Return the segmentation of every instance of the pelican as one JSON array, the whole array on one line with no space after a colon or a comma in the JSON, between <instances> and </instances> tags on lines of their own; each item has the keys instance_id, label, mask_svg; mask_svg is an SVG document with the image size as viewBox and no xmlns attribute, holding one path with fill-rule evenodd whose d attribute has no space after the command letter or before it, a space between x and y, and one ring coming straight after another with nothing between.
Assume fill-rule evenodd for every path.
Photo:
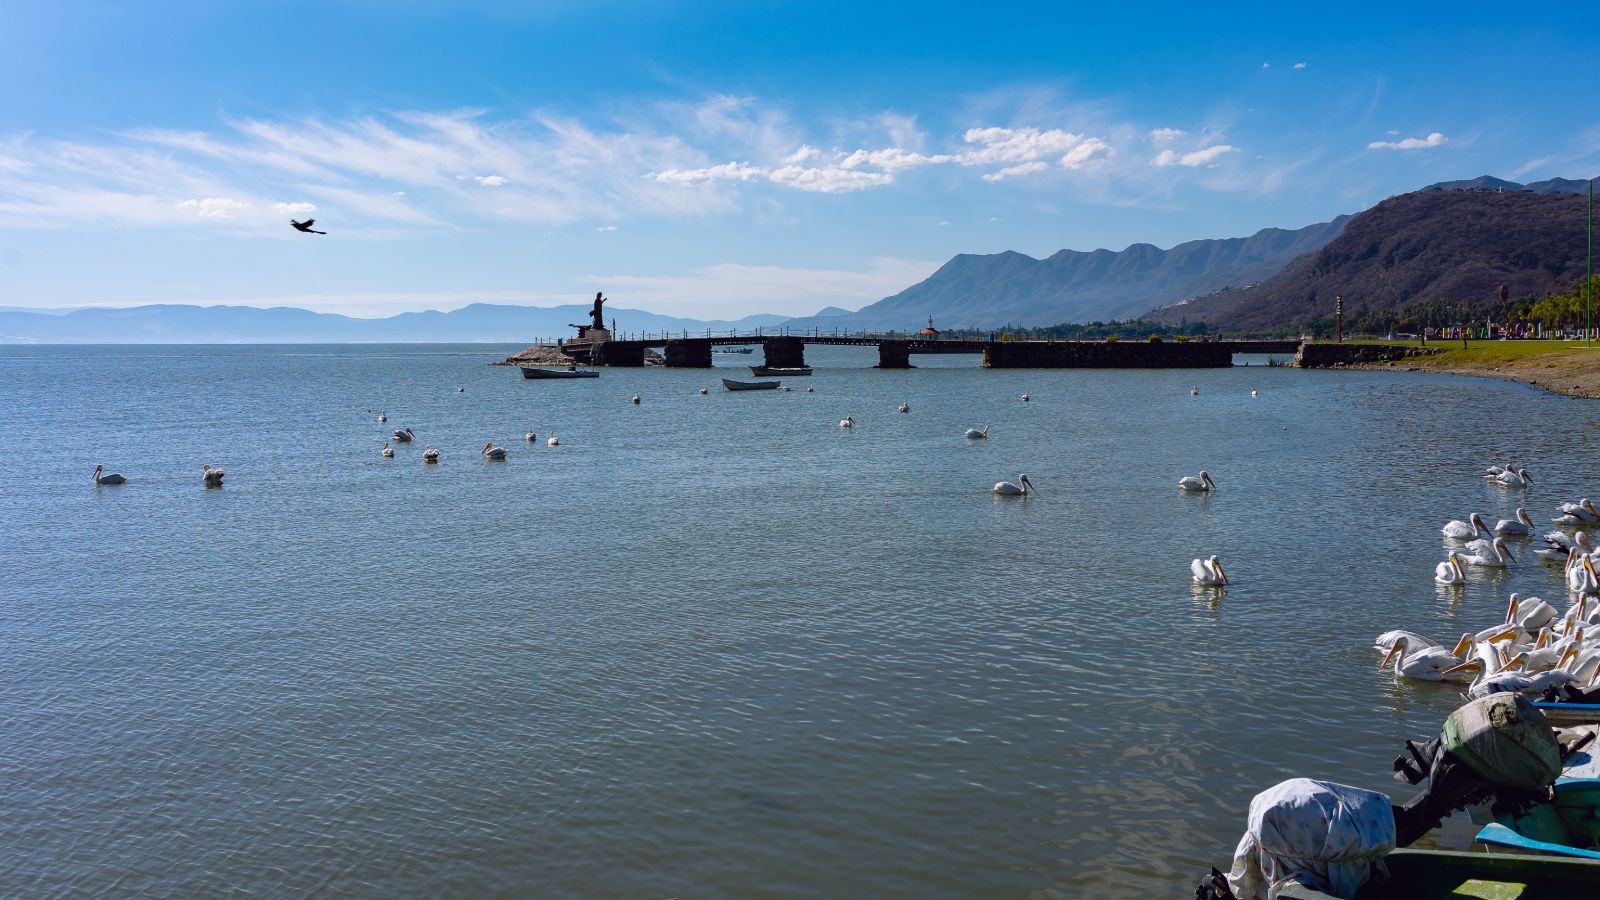
<instances>
[{"instance_id":1,"label":"pelican","mask_svg":"<svg viewBox=\"0 0 1600 900\"><path fill-rule=\"evenodd\" d=\"M1219 560L1218 556L1212 555L1204 560L1197 558L1193 559L1191 563L1192 580L1195 584L1203 586L1220 586L1228 584L1228 579Z\"/></svg>"},{"instance_id":2,"label":"pelican","mask_svg":"<svg viewBox=\"0 0 1600 900\"><path fill-rule=\"evenodd\" d=\"M1469 566L1499 568L1504 568L1515 559L1502 539L1497 537L1491 541L1486 539L1479 539L1468 544L1467 549L1472 552L1462 560Z\"/></svg>"},{"instance_id":3,"label":"pelican","mask_svg":"<svg viewBox=\"0 0 1600 900\"><path fill-rule=\"evenodd\" d=\"M464 393L464 385L462 385L458 387L458 393Z\"/></svg>"},{"instance_id":4,"label":"pelican","mask_svg":"<svg viewBox=\"0 0 1600 900\"><path fill-rule=\"evenodd\" d=\"M409 442L414 439L414 435L411 429L408 427L403 429L397 429L393 434L393 439L397 442Z\"/></svg>"},{"instance_id":5,"label":"pelican","mask_svg":"<svg viewBox=\"0 0 1600 900\"><path fill-rule=\"evenodd\" d=\"M901 413L909 413L910 407L908 403L902 402L898 407L898 411Z\"/></svg>"},{"instance_id":6,"label":"pelican","mask_svg":"<svg viewBox=\"0 0 1600 900\"><path fill-rule=\"evenodd\" d=\"M555 447L559 446L559 441L557 437L552 434L546 441L548 447Z\"/></svg>"},{"instance_id":7,"label":"pelican","mask_svg":"<svg viewBox=\"0 0 1600 900\"><path fill-rule=\"evenodd\" d=\"M1542 536L1547 546L1534 551L1543 561L1553 563L1557 562L1569 563L1573 549L1585 555L1592 551L1587 535L1580 531L1569 537L1561 532L1551 531Z\"/></svg>"},{"instance_id":8,"label":"pelican","mask_svg":"<svg viewBox=\"0 0 1600 900\"><path fill-rule=\"evenodd\" d=\"M1495 483L1509 487L1527 487L1533 485L1533 479L1525 468L1521 468L1513 472L1509 470L1504 471L1494 478Z\"/></svg>"},{"instance_id":9,"label":"pelican","mask_svg":"<svg viewBox=\"0 0 1600 900\"><path fill-rule=\"evenodd\" d=\"M1432 681L1458 680L1466 681L1471 679L1456 673L1462 660L1440 647L1419 646L1412 650L1409 639L1403 636L1395 640L1379 665L1380 672L1394 659L1395 677ZM1445 677L1447 672L1451 672L1452 678Z\"/></svg>"},{"instance_id":10,"label":"pelican","mask_svg":"<svg viewBox=\"0 0 1600 900\"><path fill-rule=\"evenodd\" d=\"M708 395L708 388L701 388L698 393L703 396Z\"/></svg>"},{"instance_id":11,"label":"pelican","mask_svg":"<svg viewBox=\"0 0 1600 900\"><path fill-rule=\"evenodd\" d=\"M530 443L534 443L536 440L536 434L533 430L526 431L525 438L526 442Z\"/></svg>"},{"instance_id":12,"label":"pelican","mask_svg":"<svg viewBox=\"0 0 1600 900\"><path fill-rule=\"evenodd\" d=\"M637 405L641 404L642 400L641 395L636 393L636 394L632 396L631 401L633 404Z\"/></svg>"},{"instance_id":13,"label":"pelican","mask_svg":"<svg viewBox=\"0 0 1600 900\"><path fill-rule=\"evenodd\" d=\"M995 484L992 490L993 494L1005 496L1028 496L1035 491L1034 487L1026 474L1020 474L1017 482L1002 481Z\"/></svg>"},{"instance_id":14,"label":"pelican","mask_svg":"<svg viewBox=\"0 0 1600 900\"><path fill-rule=\"evenodd\" d=\"M1553 520L1553 524L1568 526L1590 524L1600 521L1600 513L1589 498L1584 498L1577 503L1563 503L1559 508L1563 515Z\"/></svg>"},{"instance_id":15,"label":"pelican","mask_svg":"<svg viewBox=\"0 0 1600 900\"><path fill-rule=\"evenodd\" d=\"M1505 536L1527 536L1535 526L1523 507L1518 507L1514 519L1503 519L1498 521L1495 530L1498 534Z\"/></svg>"},{"instance_id":16,"label":"pelican","mask_svg":"<svg viewBox=\"0 0 1600 900\"><path fill-rule=\"evenodd\" d=\"M1476 512L1470 513L1467 520L1453 520L1447 523L1441 530L1445 537L1457 540L1465 540L1476 537L1480 534L1488 534L1489 530L1480 516Z\"/></svg>"},{"instance_id":17,"label":"pelican","mask_svg":"<svg viewBox=\"0 0 1600 900\"><path fill-rule=\"evenodd\" d=\"M1505 617L1505 625L1517 627L1531 635L1558 619L1558 614L1553 606L1536 597L1531 597L1523 601L1516 592L1509 595L1507 611Z\"/></svg>"},{"instance_id":18,"label":"pelican","mask_svg":"<svg viewBox=\"0 0 1600 900\"><path fill-rule=\"evenodd\" d=\"M495 446L492 441L487 443L481 452L484 457L490 460L497 460L502 461L506 459L506 449Z\"/></svg>"},{"instance_id":19,"label":"pelican","mask_svg":"<svg viewBox=\"0 0 1600 900\"><path fill-rule=\"evenodd\" d=\"M224 470L205 465L202 474L204 484L208 487L215 487L222 486L225 475Z\"/></svg>"},{"instance_id":20,"label":"pelican","mask_svg":"<svg viewBox=\"0 0 1600 900\"><path fill-rule=\"evenodd\" d=\"M1464 585L1465 580L1465 573L1460 563L1461 555L1457 552L1452 550L1445 562L1439 563L1436 567L1435 582L1441 585L1452 586Z\"/></svg>"},{"instance_id":21,"label":"pelican","mask_svg":"<svg viewBox=\"0 0 1600 900\"><path fill-rule=\"evenodd\" d=\"M394 451L388 442L385 442L380 452L380 455L385 458L392 458L394 455Z\"/></svg>"},{"instance_id":22,"label":"pelican","mask_svg":"<svg viewBox=\"0 0 1600 900\"><path fill-rule=\"evenodd\" d=\"M118 485L126 483L127 479L122 475L118 473L104 473L102 465L97 465L93 478L97 485Z\"/></svg>"},{"instance_id":23,"label":"pelican","mask_svg":"<svg viewBox=\"0 0 1600 900\"><path fill-rule=\"evenodd\" d=\"M990 425L986 425L981 431L975 428L970 428L965 431L965 437L968 439L986 439L988 435Z\"/></svg>"},{"instance_id":24,"label":"pelican","mask_svg":"<svg viewBox=\"0 0 1600 900\"><path fill-rule=\"evenodd\" d=\"M839 427L844 428L852 428L854 424L853 416L849 416L839 421Z\"/></svg>"},{"instance_id":25,"label":"pelican","mask_svg":"<svg viewBox=\"0 0 1600 900\"><path fill-rule=\"evenodd\" d=\"M1191 389L1191 396L1198 396L1200 392L1199 391L1197 386L1193 386Z\"/></svg>"},{"instance_id":26,"label":"pelican","mask_svg":"<svg viewBox=\"0 0 1600 900\"><path fill-rule=\"evenodd\" d=\"M1596 574L1591 557L1586 555L1580 556L1574 551L1566 571L1567 589L1581 597L1590 594L1600 592L1600 578Z\"/></svg>"},{"instance_id":27,"label":"pelican","mask_svg":"<svg viewBox=\"0 0 1600 900\"><path fill-rule=\"evenodd\" d=\"M1258 393L1256 389L1252 389L1251 393L1251 397L1254 398L1258 397Z\"/></svg>"},{"instance_id":28,"label":"pelican","mask_svg":"<svg viewBox=\"0 0 1600 900\"><path fill-rule=\"evenodd\" d=\"M1026 393L1022 394L1020 399L1024 402L1028 402L1030 399L1029 394L1025 392Z\"/></svg>"},{"instance_id":29,"label":"pelican","mask_svg":"<svg viewBox=\"0 0 1600 900\"><path fill-rule=\"evenodd\" d=\"M805 388L805 392L813 392L813 388L809 386ZM702 390L702 394L706 391Z\"/></svg>"},{"instance_id":30,"label":"pelican","mask_svg":"<svg viewBox=\"0 0 1600 900\"><path fill-rule=\"evenodd\" d=\"M1487 479L1495 479L1502 474L1508 471L1514 471L1514 468L1509 463L1505 466L1499 466L1493 465L1487 468L1483 473L1483 477Z\"/></svg>"},{"instance_id":31,"label":"pelican","mask_svg":"<svg viewBox=\"0 0 1600 900\"><path fill-rule=\"evenodd\" d=\"M380 413L376 420L379 423L385 423L387 420L386 412L380 410Z\"/></svg>"},{"instance_id":32,"label":"pelican","mask_svg":"<svg viewBox=\"0 0 1600 900\"><path fill-rule=\"evenodd\" d=\"M1201 470L1198 476L1185 476L1179 480L1178 485L1182 491L1202 493L1214 490L1217 486L1206 471Z\"/></svg>"},{"instance_id":33,"label":"pelican","mask_svg":"<svg viewBox=\"0 0 1600 900\"><path fill-rule=\"evenodd\" d=\"M439 456L439 451L431 447L426 447L422 456L423 460L426 464L433 464L438 462Z\"/></svg>"},{"instance_id":34,"label":"pelican","mask_svg":"<svg viewBox=\"0 0 1600 900\"><path fill-rule=\"evenodd\" d=\"M1390 651L1397 640L1404 639L1412 646L1436 647L1440 646L1437 642L1413 632L1402 630L1392 630L1379 635L1375 642L1374 649L1386 653ZM1463 641L1467 640L1464 635Z\"/></svg>"}]
</instances>

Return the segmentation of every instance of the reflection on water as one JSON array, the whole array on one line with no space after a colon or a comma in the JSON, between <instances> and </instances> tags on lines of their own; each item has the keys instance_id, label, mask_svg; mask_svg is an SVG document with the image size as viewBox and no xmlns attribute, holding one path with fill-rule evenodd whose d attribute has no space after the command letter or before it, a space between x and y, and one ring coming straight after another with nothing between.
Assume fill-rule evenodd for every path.
<instances>
[{"instance_id":1,"label":"reflection on water","mask_svg":"<svg viewBox=\"0 0 1600 900\"><path fill-rule=\"evenodd\" d=\"M1199 870L1230 855L1254 792L1296 774L1385 789L1400 740L1434 733L1457 691L1379 675L1372 637L1402 627L1444 640L1499 619L1509 590L1559 597L1558 571L1523 560L1504 572L1472 571L1461 590L1434 586L1442 523L1472 509L1494 522L1526 504L1536 520L1592 485L1595 406L1510 384L1423 375L1260 368L1174 372L978 371L975 357L916 357L917 371L874 371L871 352L810 348L813 392L727 394L706 371L610 370L590 382L530 382L486 363L514 347L0 348L8 396L0 411L9 485L0 496L0 756L4 894L360 891L387 894L1121 896L1187 893ZM1510 456L1540 478L1525 494L1486 485L1481 467ZM1217 553L1232 582L1222 591L1192 585L1188 560ZM1182 495L1175 481L1204 467L1219 483L1213 495ZM989 492L1022 471L1041 489L1026 501ZM97 489L88 478L96 462L129 475L128 486ZM405 425L419 438L385 461L377 448ZM201 489L204 463L228 469L226 488ZM477 455L488 439L509 449L504 464ZM962 437L989 423L987 442Z\"/></svg>"}]
</instances>

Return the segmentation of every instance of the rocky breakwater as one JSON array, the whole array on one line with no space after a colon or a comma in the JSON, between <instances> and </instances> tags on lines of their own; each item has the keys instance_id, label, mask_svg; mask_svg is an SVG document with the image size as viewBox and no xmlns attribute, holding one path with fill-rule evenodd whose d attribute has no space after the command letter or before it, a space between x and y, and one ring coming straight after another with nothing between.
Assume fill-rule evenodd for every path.
<instances>
[{"instance_id":1,"label":"rocky breakwater","mask_svg":"<svg viewBox=\"0 0 1600 900\"><path fill-rule=\"evenodd\" d=\"M491 363L491 365L522 366L566 366L576 364L577 360L564 354L559 345L537 344L526 348L502 361Z\"/></svg>"},{"instance_id":2,"label":"rocky breakwater","mask_svg":"<svg viewBox=\"0 0 1600 900\"><path fill-rule=\"evenodd\" d=\"M1306 343L1301 346L1294 359L1294 366L1301 368L1332 368L1394 364L1404 360L1427 356L1440 352L1437 348L1389 344L1367 343Z\"/></svg>"}]
</instances>

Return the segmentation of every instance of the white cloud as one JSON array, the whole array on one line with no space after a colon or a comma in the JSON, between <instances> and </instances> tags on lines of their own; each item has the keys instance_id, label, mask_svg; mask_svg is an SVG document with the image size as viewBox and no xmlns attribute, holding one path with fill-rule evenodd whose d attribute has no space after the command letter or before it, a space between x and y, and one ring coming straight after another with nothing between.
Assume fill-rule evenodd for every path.
<instances>
[{"instance_id":1,"label":"white cloud","mask_svg":"<svg viewBox=\"0 0 1600 900\"><path fill-rule=\"evenodd\" d=\"M1432 132L1425 138L1407 138L1397 141L1375 141L1368 144L1367 149L1413 150L1438 146L1447 142L1448 138L1440 132Z\"/></svg>"},{"instance_id":2,"label":"white cloud","mask_svg":"<svg viewBox=\"0 0 1600 900\"><path fill-rule=\"evenodd\" d=\"M781 167L772 171L769 176L772 182L807 191L827 193L851 192L893 183L893 175L886 173L844 168L840 166L806 167L790 165Z\"/></svg>"},{"instance_id":3,"label":"white cloud","mask_svg":"<svg viewBox=\"0 0 1600 900\"><path fill-rule=\"evenodd\" d=\"M201 199L190 199L182 201L179 205L186 208L194 209L197 215L207 218L232 218L235 211L249 208L249 203L229 197L208 197Z\"/></svg>"},{"instance_id":4,"label":"white cloud","mask_svg":"<svg viewBox=\"0 0 1600 900\"><path fill-rule=\"evenodd\" d=\"M1236 151L1238 148L1223 143L1198 150L1181 154L1169 149L1164 150L1151 160L1150 165L1157 167L1169 167L1173 166L1196 167L1212 164L1221 156L1227 153Z\"/></svg>"},{"instance_id":5,"label":"white cloud","mask_svg":"<svg viewBox=\"0 0 1600 900\"><path fill-rule=\"evenodd\" d=\"M820 157L821 151L808 145L802 144L798 149L783 158L782 163L786 165L796 165Z\"/></svg>"},{"instance_id":6,"label":"white cloud","mask_svg":"<svg viewBox=\"0 0 1600 900\"><path fill-rule=\"evenodd\" d=\"M922 280L939 268L940 262L881 257L865 270L838 270L761 266L727 263L700 268L683 275L588 275L582 281L606 286L606 294L617 306L646 309L659 313L707 318L739 318L755 310L802 316L826 305L855 309L898 292Z\"/></svg>"},{"instance_id":7,"label":"white cloud","mask_svg":"<svg viewBox=\"0 0 1600 900\"><path fill-rule=\"evenodd\" d=\"M1293 69L1299 70L1307 68L1307 63L1303 62L1298 62L1293 65Z\"/></svg>"},{"instance_id":8,"label":"white cloud","mask_svg":"<svg viewBox=\"0 0 1600 900\"><path fill-rule=\"evenodd\" d=\"M598 232L615 232L619 230L619 227L614 225L599 226L595 230Z\"/></svg>"},{"instance_id":9,"label":"white cloud","mask_svg":"<svg viewBox=\"0 0 1600 900\"><path fill-rule=\"evenodd\" d=\"M316 212L317 208L315 204L307 202L277 202L272 204L272 209L281 213L286 213L298 215Z\"/></svg>"},{"instance_id":10,"label":"white cloud","mask_svg":"<svg viewBox=\"0 0 1600 900\"><path fill-rule=\"evenodd\" d=\"M987 182L998 182L1008 177L1015 177L1049 169L1049 165L1043 162L1035 161L1004 168L994 172L983 174L982 179Z\"/></svg>"},{"instance_id":11,"label":"white cloud","mask_svg":"<svg viewBox=\"0 0 1600 900\"><path fill-rule=\"evenodd\" d=\"M1165 143L1187 134L1185 130L1174 128L1163 127L1151 130L1148 134L1148 138L1155 143Z\"/></svg>"},{"instance_id":12,"label":"white cloud","mask_svg":"<svg viewBox=\"0 0 1600 900\"><path fill-rule=\"evenodd\" d=\"M744 163L730 162L713 166L689 170L673 169L649 174L652 178L659 182L682 184L701 184L724 180L748 181L766 174L764 169Z\"/></svg>"},{"instance_id":13,"label":"white cloud","mask_svg":"<svg viewBox=\"0 0 1600 900\"><path fill-rule=\"evenodd\" d=\"M879 169L889 174L930 164L950 162L955 158L947 155L929 156L895 147L878 150L857 150L839 160L838 167L846 169L854 169L866 166Z\"/></svg>"},{"instance_id":14,"label":"white cloud","mask_svg":"<svg viewBox=\"0 0 1600 900\"><path fill-rule=\"evenodd\" d=\"M1261 67L1263 70L1270 69L1270 62L1263 62Z\"/></svg>"},{"instance_id":15,"label":"white cloud","mask_svg":"<svg viewBox=\"0 0 1600 900\"><path fill-rule=\"evenodd\" d=\"M490 175L486 176L476 176L472 179L483 186L497 187L506 184L508 179L499 175Z\"/></svg>"},{"instance_id":16,"label":"white cloud","mask_svg":"<svg viewBox=\"0 0 1600 900\"><path fill-rule=\"evenodd\" d=\"M1088 138L1061 157L1058 164L1063 168L1076 170L1084 168L1097 161L1102 160L1114 155L1114 151L1108 143L1096 138Z\"/></svg>"}]
</instances>

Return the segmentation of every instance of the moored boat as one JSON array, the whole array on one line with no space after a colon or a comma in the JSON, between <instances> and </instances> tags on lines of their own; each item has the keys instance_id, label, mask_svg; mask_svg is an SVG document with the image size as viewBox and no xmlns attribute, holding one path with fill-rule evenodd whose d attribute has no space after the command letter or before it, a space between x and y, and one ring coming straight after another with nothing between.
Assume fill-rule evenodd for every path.
<instances>
[{"instance_id":1,"label":"moored boat","mask_svg":"<svg viewBox=\"0 0 1600 900\"><path fill-rule=\"evenodd\" d=\"M599 377L600 372L592 370L580 370L570 366L564 369L526 366L520 367L525 379L553 379L594 378Z\"/></svg>"},{"instance_id":2,"label":"moored boat","mask_svg":"<svg viewBox=\"0 0 1600 900\"><path fill-rule=\"evenodd\" d=\"M1455 851L1396 849L1383 859L1389 875L1387 883L1368 882L1356 895L1363 900L1384 900L1389 899L1428 900L1467 896L1490 897L1527 897L1586 896L1600 878L1600 860L1549 856L1508 855ZM1329 900L1329 894L1289 884L1277 896L1286 900ZM1488 889L1496 893L1480 893Z\"/></svg>"},{"instance_id":3,"label":"moored boat","mask_svg":"<svg viewBox=\"0 0 1600 900\"><path fill-rule=\"evenodd\" d=\"M750 366L752 375L759 377L808 376L812 374L812 367L784 367Z\"/></svg>"},{"instance_id":4,"label":"moored boat","mask_svg":"<svg viewBox=\"0 0 1600 900\"><path fill-rule=\"evenodd\" d=\"M727 390L732 391L766 390L777 389L782 383L778 381L762 382L741 382L723 377L722 382Z\"/></svg>"}]
</instances>

